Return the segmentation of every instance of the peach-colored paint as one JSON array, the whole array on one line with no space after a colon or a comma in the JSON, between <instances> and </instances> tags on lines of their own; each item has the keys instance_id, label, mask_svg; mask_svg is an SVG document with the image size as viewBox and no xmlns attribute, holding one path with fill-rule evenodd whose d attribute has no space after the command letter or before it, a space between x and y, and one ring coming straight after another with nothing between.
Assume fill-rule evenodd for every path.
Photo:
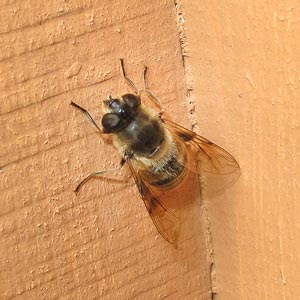
<instances>
[{"instance_id":1,"label":"peach-colored paint","mask_svg":"<svg viewBox=\"0 0 300 300\"><path fill-rule=\"evenodd\" d=\"M300 239L300 204L299 200L300 184L299 168L300 138L299 131L300 91L300 57L299 52L300 12L299 1L200 1L182 1L181 7L185 21L185 32L187 39L187 50L186 64L190 70L193 83L193 90L190 97L195 103L195 111L193 117L197 125L195 129L232 152L240 163L242 176L239 181L222 195L208 203L214 249L214 256L218 299L226 300L299 299L300 289L299 271L300 261L299 251Z\"/></svg>"},{"instance_id":2,"label":"peach-colored paint","mask_svg":"<svg viewBox=\"0 0 300 300\"><path fill-rule=\"evenodd\" d=\"M118 58L124 58L128 75L141 87L143 65L148 64L150 89L159 97L167 110L175 120L190 127L185 97L184 70L178 32L176 10L173 1L86 1L75 0L50 2L7 1L0 6L0 88L1 92L0 119L0 166L4 167L0 175L0 299L211 299L210 242L206 213L199 204L199 191L197 183L189 186L177 193L175 200L179 203L187 202L181 210L182 222L178 250L163 240L156 230L132 181L125 170L125 183L112 183L102 180L91 180L76 197L73 191L79 181L92 171L116 166L120 159L117 152L111 144L102 140L82 114L69 105L72 100L88 109L99 123L100 117L101 100L105 100L108 94L119 95L130 91L120 73Z\"/></svg>"},{"instance_id":3,"label":"peach-colored paint","mask_svg":"<svg viewBox=\"0 0 300 300\"><path fill-rule=\"evenodd\" d=\"M273 1L266 3L255 1L141 1L93 1L81 0L45 2L4 0L0 8L0 174L0 299L173 299L228 300L294 300L299 298L299 181L299 50L299 4L295 1ZM241 175L238 181L213 199L200 198L197 182L185 184L173 197L181 208L182 224L177 251L160 237L150 219L128 172L124 170L124 182L118 183L96 180L89 182L77 196L72 191L78 182L92 170L116 167L120 158L110 142L101 140L84 116L69 105L72 100L87 108L99 123L101 102L108 94L119 95L130 91L120 75L118 59L124 57L129 76L141 87L143 63L148 65L150 89L160 98L167 112L178 122L221 145L237 158L241 166Z\"/></svg>"}]
</instances>

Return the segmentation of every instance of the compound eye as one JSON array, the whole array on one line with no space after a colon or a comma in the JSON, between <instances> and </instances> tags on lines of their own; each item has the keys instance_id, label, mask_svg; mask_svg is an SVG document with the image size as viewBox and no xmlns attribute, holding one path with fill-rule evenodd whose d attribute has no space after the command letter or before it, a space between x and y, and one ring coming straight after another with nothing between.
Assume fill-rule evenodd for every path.
<instances>
[{"instance_id":1,"label":"compound eye","mask_svg":"<svg viewBox=\"0 0 300 300\"><path fill-rule=\"evenodd\" d=\"M104 115L102 119L102 124L105 133L117 132L120 128L121 122L120 117L115 113L108 113Z\"/></svg>"},{"instance_id":2,"label":"compound eye","mask_svg":"<svg viewBox=\"0 0 300 300\"><path fill-rule=\"evenodd\" d=\"M122 97L124 101L133 111L136 110L141 103L141 99L137 96L133 94L126 94L122 96Z\"/></svg>"}]
</instances>

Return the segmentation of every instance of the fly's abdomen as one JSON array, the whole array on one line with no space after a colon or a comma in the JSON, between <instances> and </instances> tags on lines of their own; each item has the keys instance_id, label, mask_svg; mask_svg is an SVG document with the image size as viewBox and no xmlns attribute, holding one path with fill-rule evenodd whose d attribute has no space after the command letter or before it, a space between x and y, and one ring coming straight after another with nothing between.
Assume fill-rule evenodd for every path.
<instances>
[{"instance_id":1,"label":"fly's abdomen","mask_svg":"<svg viewBox=\"0 0 300 300\"><path fill-rule=\"evenodd\" d=\"M148 161L144 162L145 169L141 170L140 174L144 180L152 186L161 189L169 189L173 188L178 185L182 181L185 176L187 172L187 152L184 144L171 135L167 137L164 143L154 156Z\"/></svg>"}]
</instances>

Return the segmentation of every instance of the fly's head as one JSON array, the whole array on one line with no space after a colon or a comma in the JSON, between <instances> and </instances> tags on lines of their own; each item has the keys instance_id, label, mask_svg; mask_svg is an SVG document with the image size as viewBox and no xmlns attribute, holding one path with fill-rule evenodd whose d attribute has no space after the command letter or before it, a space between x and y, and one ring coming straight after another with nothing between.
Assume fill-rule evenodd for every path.
<instances>
[{"instance_id":1,"label":"fly's head","mask_svg":"<svg viewBox=\"0 0 300 300\"><path fill-rule=\"evenodd\" d=\"M102 110L104 114L102 118L103 133L117 133L124 129L129 123L133 121L138 113L140 107L141 101L140 97L133 94L126 94L118 98L112 98L110 95L108 100L103 101L103 108Z\"/></svg>"}]
</instances>

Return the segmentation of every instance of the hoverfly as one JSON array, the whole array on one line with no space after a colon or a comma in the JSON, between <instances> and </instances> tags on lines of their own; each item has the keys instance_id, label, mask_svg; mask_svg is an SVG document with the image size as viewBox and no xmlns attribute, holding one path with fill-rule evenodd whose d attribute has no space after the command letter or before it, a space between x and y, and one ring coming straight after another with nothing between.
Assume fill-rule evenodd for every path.
<instances>
[{"instance_id":1,"label":"hoverfly","mask_svg":"<svg viewBox=\"0 0 300 300\"><path fill-rule=\"evenodd\" d=\"M164 112L158 98L148 89L146 79L147 68L145 65L143 74L144 84L144 90L139 90L131 79L126 76L123 59L120 59L122 74L127 83L132 87L135 93L125 94L118 98L109 97L103 101L102 131L88 111L72 101L71 104L86 114L89 120L100 133L112 135L114 146L118 149L121 156L120 168L127 164L137 187L140 195L153 222L161 236L170 243L176 245L179 231L179 220L177 215L166 207L159 195L164 191L173 189L181 184L189 171L199 174L205 172L223 175L232 173L239 169L239 165L233 156L224 149L192 131L187 129L164 117ZM95 171L81 181L75 190L76 194L89 179L100 176L112 170ZM142 103L140 98L143 92L148 98L160 107L160 113Z\"/></svg>"}]
</instances>

